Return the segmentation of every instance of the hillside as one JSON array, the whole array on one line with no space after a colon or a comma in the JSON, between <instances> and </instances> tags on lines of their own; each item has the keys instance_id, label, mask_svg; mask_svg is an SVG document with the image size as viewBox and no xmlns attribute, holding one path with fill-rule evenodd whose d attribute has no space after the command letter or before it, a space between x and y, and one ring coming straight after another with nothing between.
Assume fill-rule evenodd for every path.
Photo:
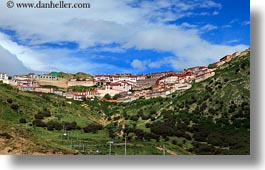
<instances>
[{"instance_id":1,"label":"hillside","mask_svg":"<svg viewBox=\"0 0 265 170\"><path fill-rule=\"evenodd\" d=\"M80 72L73 74L69 73L60 72L58 73L58 77L60 77L66 79L74 78L78 79L82 79L91 78L92 76L91 75L86 73Z\"/></svg>"},{"instance_id":2,"label":"hillside","mask_svg":"<svg viewBox=\"0 0 265 170\"><path fill-rule=\"evenodd\" d=\"M120 125L116 130L117 135L124 124L126 126L124 129L128 136L139 138L145 140L155 139L164 145L173 150L186 154L224 154L241 155L250 154L250 52L245 55L234 59L224 65L222 70L217 70L215 76L200 83L194 84L192 88L183 92L177 92L167 98L156 98L148 100L138 100L128 104L119 104L111 109L111 111L120 113Z\"/></svg>"},{"instance_id":3,"label":"hillside","mask_svg":"<svg viewBox=\"0 0 265 170\"><path fill-rule=\"evenodd\" d=\"M64 146L62 137L64 133L63 127L56 131L50 131L40 127L42 122L45 124L50 124L57 122L60 124L73 124L77 122L79 126L85 127L88 124L94 121L96 122L100 122L102 118L100 114L97 114L89 108L84 107L79 103L67 101L63 98L57 96L45 94L32 93L20 92L8 85L2 84L0 88L0 140L8 143L1 142L0 147L0 151L2 154L6 154L6 150L9 150L8 154L51 154L55 151L55 154L73 154L76 150ZM46 118L41 117L42 114ZM46 113L50 113L50 115L45 114Z\"/></svg>"},{"instance_id":4,"label":"hillside","mask_svg":"<svg viewBox=\"0 0 265 170\"><path fill-rule=\"evenodd\" d=\"M175 155L188 154L211 155L215 154L246 155L250 154L250 52L245 55L238 57L225 64L222 70L216 70L215 76L199 83L193 84L192 88L186 91L176 92L165 98L142 99L127 103L109 103L97 100L80 102L72 101L53 95L20 92L6 85L0 85L0 149L3 154L72 154L109 154L109 141L113 141L111 154L124 155L125 137L126 137L126 149L128 155L149 155L168 154Z\"/></svg>"}]
</instances>

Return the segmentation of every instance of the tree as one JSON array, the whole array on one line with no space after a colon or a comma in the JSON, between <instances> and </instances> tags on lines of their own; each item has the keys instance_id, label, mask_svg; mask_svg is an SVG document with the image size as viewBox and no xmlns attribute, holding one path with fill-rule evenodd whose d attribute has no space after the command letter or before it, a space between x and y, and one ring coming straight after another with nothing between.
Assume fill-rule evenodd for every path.
<instances>
[{"instance_id":1,"label":"tree","mask_svg":"<svg viewBox=\"0 0 265 170\"><path fill-rule=\"evenodd\" d=\"M217 67L217 65L215 64L209 64L208 67L209 69L213 69Z\"/></svg>"},{"instance_id":2,"label":"tree","mask_svg":"<svg viewBox=\"0 0 265 170\"><path fill-rule=\"evenodd\" d=\"M58 130L62 130L63 128L62 124L56 121L52 121L54 120L50 121L47 123L47 129L51 131L55 130L53 129Z\"/></svg>"},{"instance_id":3,"label":"tree","mask_svg":"<svg viewBox=\"0 0 265 170\"><path fill-rule=\"evenodd\" d=\"M134 121L138 121L139 117L138 115L134 115L130 117L130 120Z\"/></svg>"},{"instance_id":4,"label":"tree","mask_svg":"<svg viewBox=\"0 0 265 170\"><path fill-rule=\"evenodd\" d=\"M107 93L108 94L105 94L103 98L105 98L107 100L111 100L111 95Z\"/></svg>"},{"instance_id":5,"label":"tree","mask_svg":"<svg viewBox=\"0 0 265 170\"><path fill-rule=\"evenodd\" d=\"M12 98L8 98L7 101L9 104L12 104L13 101Z\"/></svg>"},{"instance_id":6,"label":"tree","mask_svg":"<svg viewBox=\"0 0 265 170\"><path fill-rule=\"evenodd\" d=\"M39 113L34 116L36 120L37 119L39 120L44 119L44 115L40 113Z\"/></svg>"},{"instance_id":7,"label":"tree","mask_svg":"<svg viewBox=\"0 0 265 170\"><path fill-rule=\"evenodd\" d=\"M114 100L116 100L122 96L119 94L115 94L113 97Z\"/></svg>"},{"instance_id":8,"label":"tree","mask_svg":"<svg viewBox=\"0 0 265 170\"><path fill-rule=\"evenodd\" d=\"M77 123L75 122L70 122L72 123L66 122L64 124L66 130L74 130L78 129Z\"/></svg>"},{"instance_id":9,"label":"tree","mask_svg":"<svg viewBox=\"0 0 265 170\"><path fill-rule=\"evenodd\" d=\"M92 124L88 125L84 128L83 129L84 132L87 133L95 133L99 130L102 130L103 127L101 125L97 124Z\"/></svg>"},{"instance_id":10,"label":"tree","mask_svg":"<svg viewBox=\"0 0 265 170\"><path fill-rule=\"evenodd\" d=\"M38 113L43 113L41 114L45 117L51 117L51 112L47 109L45 109L41 112Z\"/></svg>"},{"instance_id":11,"label":"tree","mask_svg":"<svg viewBox=\"0 0 265 170\"><path fill-rule=\"evenodd\" d=\"M46 124L40 120L38 119L35 120L31 123L35 126L40 127L46 127Z\"/></svg>"},{"instance_id":12,"label":"tree","mask_svg":"<svg viewBox=\"0 0 265 170\"><path fill-rule=\"evenodd\" d=\"M22 124L28 123L27 122L25 118L24 118L22 118L18 121Z\"/></svg>"},{"instance_id":13,"label":"tree","mask_svg":"<svg viewBox=\"0 0 265 170\"><path fill-rule=\"evenodd\" d=\"M17 111L19 107L19 105L17 104L13 104L10 106L13 110Z\"/></svg>"}]
</instances>

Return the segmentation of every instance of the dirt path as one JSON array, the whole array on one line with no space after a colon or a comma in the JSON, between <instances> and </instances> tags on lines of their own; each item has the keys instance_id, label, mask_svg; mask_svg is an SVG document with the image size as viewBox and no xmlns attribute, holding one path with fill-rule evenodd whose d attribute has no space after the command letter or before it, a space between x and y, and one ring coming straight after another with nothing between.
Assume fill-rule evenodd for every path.
<instances>
[{"instance_id":1,"label":"dirt path","mask_svg":"<svg viewBox=\"0 0 265 170\"><path fill-rule=\"evenodd\" d=\"M168 149L166 149L166 152L170 154L171 155L178 155L176 152ZM154 147L158 150L162 151L165 150L161 147Z\"/></svg>"}]
</instances>

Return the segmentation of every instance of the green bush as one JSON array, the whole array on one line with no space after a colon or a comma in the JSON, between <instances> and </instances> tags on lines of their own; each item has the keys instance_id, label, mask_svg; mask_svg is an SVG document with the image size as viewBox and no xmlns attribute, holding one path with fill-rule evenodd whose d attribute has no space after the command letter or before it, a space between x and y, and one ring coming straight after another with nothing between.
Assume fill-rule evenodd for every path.
<instances>
[{"instance_id":1,"label":"green bush","mask_svg":"<svg viewBox=\"0 0 265 170\"><path fill-rule=\"evenodd\" d=\"M83 129L84 132L87 133L95 133L99 130L102 130L103 127L101 125L97 124L92 124L88 125L84 128Z\"/></svg>"},{"instance_id":2,"label":"green bush","mask_svg":"<svg viewBox=\"0 0 265 170\"><path fill-rule=\"evenodd\" d=\"M44 115L41 113L36 114L35 117L34 115L35 119L41 120L44 119Z\"/></svg>"},{"instance_id":3,"label":"green bush","mask_svg":"<svg viewBox=\"0 0 265 170\"><path fill-rule=\"evenodd\" d=\"M47 129L51 131L56 130L62 130L63 128L62 124L56 121L49 121L47 124Z\"/></svg>"},{"instance_id":4,"label":"green bush","mask_svg":"<svg viewBox=\"0 0 265 170\"><path fill-rule=\"evenodd\" d=\"M35 119L32 123L34 126L39 127L46 127L46 124L39 119Z\"/></svg>"},{"instance_id":5,"label":"green bush","mask_svg":"<svg viewBox=\"0 0 265 170\"><path fill-rule=\"evenodd\" d=\"M209 69L213 69L217 67L217 65L215 64L209 64L208 67Z\"/></svg>"},{"instance_id":6,"label":"green bush","mask_svg":"<svg viewBox=\"0 0 265 170\"><path fill-rule=\"evenodd\" d=\"M27 120L24 118L22 118L18 121L23 124L27 123Z\"/></svg>"},{"instance_id":7,"label":"green bush","mask_svg":"<svg viewBox=\"0 0 265 170\"><path fill-rule=\"evenodd\" d=\"M8 98L7 101L9 104L12 104L13 102L12 98Z\"/></svg>"},{"instance_id":8,"label":"green bush","mask_svg":"<svg viewBox=\"0 0 265 170\"><path fill-rule=\"evenodd\" d=\"M11 106L11 110L12 109L16 111L18 110L19 106L18 104L11 104L10 108Z\"/></svg>"}]
</instances>

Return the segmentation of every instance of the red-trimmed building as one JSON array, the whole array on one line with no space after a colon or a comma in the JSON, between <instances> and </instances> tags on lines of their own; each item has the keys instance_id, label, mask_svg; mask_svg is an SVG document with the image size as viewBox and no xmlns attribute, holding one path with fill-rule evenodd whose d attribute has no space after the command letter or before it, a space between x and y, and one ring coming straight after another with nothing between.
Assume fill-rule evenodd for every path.
<instances>
[{"instance_id":1,"label":"red-trimmed building","mask_svg":"<svg viewBox=\"0 0 265 170\"><path fill-rule=\"evenodd\" d=\"M106 90L111 90L124 91L128 91L132 89L133 84L135 84L134 82L128 81L119 81L117 82L108 84L107 86L106 84Z\"/></svg>"},{"instance_id":2,"label":"red-trimmed building","mask_svg":"<svg viewBox=\"0 0 265 170\"><path fill-rule=\"evenodd\" d=\"M87 92L67 92L64 94L67 99L71 99L79 101L81 101L85 98L87 97Z\"/></svg>"}]
</instances>

